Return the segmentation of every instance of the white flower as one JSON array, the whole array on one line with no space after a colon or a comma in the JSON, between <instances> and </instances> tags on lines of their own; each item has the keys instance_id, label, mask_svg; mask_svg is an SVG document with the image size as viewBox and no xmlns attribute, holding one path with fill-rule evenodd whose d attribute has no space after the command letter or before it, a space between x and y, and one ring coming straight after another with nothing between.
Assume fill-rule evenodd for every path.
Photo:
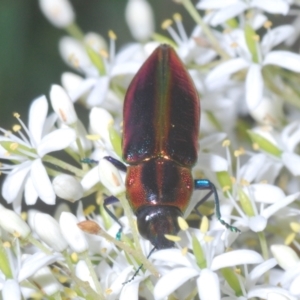
<instances>
[{"instance_id":1,"label":"white flower","mask_svg":"<svg viewBox=\"0 0 300 300\"><path fill-rule=\"evenodd\" d=\"M260 263L264 260L257 252L249 250L236 250L225 253L217 254L216 251L220 250L217 245L223 244L220 239L220 234L216 234L211 242L205 242L205 239L199 241L199 242L204 253L203 262L206 266L200 268L196 261L199 261L192 255L188 253L184 257L179 249L169 249L156 252L152 255L152 259L161 260L161 264L165 266L165 270L161 269L160 271L163 272L163 276L158 281L154 289L154 295L157 300L162 299L176 290L178 291L182 285L183 292L185 283L192 278L197 277L196 282L201 299L220 299L220 281L216 271L226 267L233 267L242 264L255 264ZM194 288L195 283L188 287L189 291ZM197 231L193 230L194 234Z\"/></svg>"},{"instance_id":2,"label":"white flower","mask_svg":"<svg viewBox=\"0 0 300 300\"><path fill-rule=\"evenodd\" d=\"M252 133L256 134L261 137L262 137L274 147L273 151L269 150L268 153L268 148L264 149L262 144L258 146L262 149L269 157L274 164L284 165L294 176L298 176L300 173L300 157L297 153L296 148L300 141L300 124L298 120L289 124L282 130L280 134L276 131L270 127L259 127L255 128L250 131L250 135ZM255 135L252 140L255 142ZM272 152L277 151L274 153Z\"/></svg>"},{"instance_id":3,"label":"white flower","mask_svg":"<svg viewBox=\"0 0 300 300\"><path fill-rule=\"evenodd\" d=\"M261 71L263 66L270 65L276 65L296 72L300 72L300 56L288 51L271 51L269 50L284 41L288 36L292 34L293 28L288 25L282 25L267 32L260 43L255 42L256 54L250 52L246 43L244 31L236 30L230 34L232 37L231 44L234 43L238 46L235 47L237 57L220 64L211 71L206 78L206 82L208 86L213 86L216 80L223 79L225 84L229 77L233 74L244 69L248 69L246 77L245 88L245 97L247 105L250 111L256 109L263 97L264 84Z\"/></svg>"},{"instance_id":4,"label":"white flower","mask_svg":"<svg viewBox=\"0 0 300 300\"><path fill-rule=\"evenodd\" d=\"M209 17L210 19L210 23L212 26L216 26L230 19L242 14L246 10L253 8L259 9L272 14L280 14L287 15L291 1L287 0L263 0L265 1L255 0L244 1L242 0L200 0L196 6L198 9L207 10L214 10Z\"/></svg>"},{"instance_id":5,"label":"white flower","mask_svg":"<svg viewBox=\"0 0 300 300\"><path fill-rule=\"evenodd\" d=\"M109 52L104 50L99 53L94 53L102 66L95 66L86 52L85 45L70 37L64 37L60 42L60 51L63 58L68 64L80 72L85 74L86 78L79 83L78 76L76 79L79 84L77 88L72 87L72 92L69 94L73 102L84 95L86 95L85 100L86 106L89 108L100 105L107 105L108 107L121 110L120 100L110 88L110 83L112 79L122 76L123 85L127 87L133 75L136 73L145 57L143 49L139 44L135 44L124 47L116 56L115 51L115 41L116 37L114 33L110 31L110 43Z\"/></svg>"},{"instance_id":6,"label":"white flower","mask_svg":"<svg viewBox=\"0 0 300 300\"><path fill-rule=\"evenodd\" d=\"M46 170L42 162L42 158L47 154L54 151L61 150L67 147L75 140L76 136L73 129L59 129L51 131L53 124L51 118L47 119L48 105L46 98L41 96L32 103L29 113L29 124L28 129L18 116L17 118L26 134L25 136L19 129L22 127L17 124L20 137L3 129L0 130L6 135L0 137L0 145L5 145L9 149L7 153L0 154L1 159L14 161L18 164L2 166L2 172L7 173L2 189L2 195L8 203L13 203L15 210L20 211L20 207L23 191L25 194L25 200L28 205L34 204L38 197L47 204L55 204L55 194ZM11 155L7 154L11 151Z\"/></svg>"}]
</instances>

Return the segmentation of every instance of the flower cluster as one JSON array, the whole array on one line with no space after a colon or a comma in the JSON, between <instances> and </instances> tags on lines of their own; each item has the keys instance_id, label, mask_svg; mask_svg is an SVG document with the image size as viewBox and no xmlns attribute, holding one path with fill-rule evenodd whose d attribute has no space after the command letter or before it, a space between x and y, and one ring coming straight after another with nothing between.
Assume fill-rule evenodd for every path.
<instances>
[{"instance_id":1,"label":"flower cluster","mask_svg":"<svg viewBox=\"0 0 300 300\"><path fill-rule=\"evenodd\" d=\"M75 14L69 0L39 0L41 10L50 23L68 33L59 41L59 50L62 58L73 71L61 74L61 85L51 85L49 97L53 112L48 114L48 100L45 95L35 99L30 107L27 127L18 113L13 113L18 123L10 130L1 128L0 145L1 173L5 176L2 188L2 196L11 209L0 204L0 299L154 299L158 300L169 299L299 299L300 295L300 261L299 257L300 209L300 154L298 145L300 141L300 91L299 87L300 55L291 49L299 37L300 2L296 0L201 0L195 5L189 0L177 0L187 11L196 25L190 35L186 34L181 15L177 14L162 22L163 35L155 32L153 11L147 0L128 0L125 13L126 20L135 42L116 50L117 35L111 30L107 39L94 32L84 34L75 22ZM153 251L150 242L143 239L137 231L135 220L125 196L125 174L104 157L121 161L122 103L127 89L133 77L152 51L162 43L171 44L191 75L201 99L201 135L199 139L201 151L193 172L194 178L207 178L217 186L220 202L220 212L224 220L241 230L241 234L230 232L213 216L212 200L199 208L203 216L199 228L192 228L199 220L193 209L204 195L195 192L185 213L186 221L182 218L177 219L180 229L178 236L168 236L175 244L176 248ZM22 212L22 205L33 206L38 200L53 206L58 198L78 203L76 214L72 213L66 204L57 205L54 216L32 209ZM103 199L109 196L117 197L121 203L109 208L115 219L103 208ZM76 111L80 105L89 111L89 124L84 124L78 117ZM95 204L84 208L84 198L91 195L95 198ZM275 14L282 17L281 25L273 25ZM293 24L283 24L287 16L293 16Z\"/></svg>"}]
</instances>

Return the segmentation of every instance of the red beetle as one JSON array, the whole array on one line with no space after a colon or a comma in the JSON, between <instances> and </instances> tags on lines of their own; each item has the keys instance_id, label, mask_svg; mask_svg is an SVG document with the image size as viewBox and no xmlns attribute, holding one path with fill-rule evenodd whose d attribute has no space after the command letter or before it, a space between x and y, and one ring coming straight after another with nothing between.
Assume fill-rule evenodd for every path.
<instances>
[{"instance_id":1,"label":"red beetle","mask_svg":"<svg viewBox=\"0 0 300 300\"><path fill-rule=\"evenodd\" d=\"M240 231L221 219L218 195L215 187L208 179L192 179L191 170L197 160L200 114L200 104L198 94L191 78L175 52L169 45L161 45L150 55L133 79L127 91L124 104L123 137L123 159L129 165L128 167L110 157L106 158L120 169L127 171L126 184L126 194L133 211L137 217L138 230L142 236L150 241L156 249L161 249L173 247L175 243L165 238L166 234L175 235L179 232L178 217L183 215L188 205L194 189L205 189L209 191L207 196L200 200L198 205L214 194L217 219L233 232ZM105 206L112 203L116 198L110 196L105 202ZM111 216L111 212L106 208Z\"/></svg>"}]
</instances>

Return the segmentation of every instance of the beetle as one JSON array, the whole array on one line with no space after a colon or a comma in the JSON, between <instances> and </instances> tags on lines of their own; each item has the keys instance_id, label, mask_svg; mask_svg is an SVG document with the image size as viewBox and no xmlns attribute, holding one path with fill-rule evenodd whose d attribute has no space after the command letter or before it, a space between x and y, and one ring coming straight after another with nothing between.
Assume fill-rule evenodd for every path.
<instances>
[{"instance_id":1,"label":"beetle","mask_svg":"<svg viewBox=\"0 0 300 300\"><path fill-rule=\"evenodd\" d=\"M182 216L188 206L193 190L209 190L208 194L198 202L197 207L214 194L217 219L233 232L239 232L237 228L226 223L221 217L218 194L214 184L206 179L193 179L191 171L197 160L200 117L200 101L194 84L188 72L172 47L168 45L160 45L149 57L144 63L129 85L124 101L123 116L123 139L122 143L123 159L128 165L128 167L111 157L105 157L118 168L126 172L126 195L132 209L137 218L137 225L140 234L152 243L155 249L162 249L174 247L174 242L166 239L165 235L175 235L179 232L178 217ZM108 197L105 202L106 209L112 217L112 213L107 209L107 205L112 203L116 198Z\"/></svg>"}]
</instances>

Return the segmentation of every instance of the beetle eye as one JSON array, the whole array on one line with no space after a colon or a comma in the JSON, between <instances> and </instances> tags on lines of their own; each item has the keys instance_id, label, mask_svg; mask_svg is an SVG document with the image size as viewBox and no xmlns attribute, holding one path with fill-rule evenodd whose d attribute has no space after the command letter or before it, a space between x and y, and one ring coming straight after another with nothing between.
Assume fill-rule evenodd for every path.
<instances>
[{"instance_id":1,"label":"beetle eye","mask_svg":"<svg viewBox=\"0 0 300 300\"><path fill-rule=\"evenodd\" d=\"M144 238L149 240L155 247L157 249L162 249L174 247L174 242L171 241L165 238L165 234L174 235L178 233L180 229L177 220L179 216L182 216L182 214L178 208L171 206L147 206L149 207L144 207L137 212L137 216L138 228L140 233Z\"/></svg>"}]
</instances>

